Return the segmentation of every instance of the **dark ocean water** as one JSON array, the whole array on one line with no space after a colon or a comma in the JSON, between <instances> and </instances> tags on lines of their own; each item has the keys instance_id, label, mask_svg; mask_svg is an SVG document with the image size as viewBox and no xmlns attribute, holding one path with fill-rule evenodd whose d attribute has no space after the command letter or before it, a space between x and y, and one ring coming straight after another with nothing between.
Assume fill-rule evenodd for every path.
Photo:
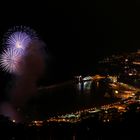
<instances>
[{"instance_id":1,"label":"dark ocean water","mask_svg":"<svg viewBox=\"0 0 140 140\"><path fill-rule=\"evenodd\" d=\"M49 116L54 116L58 114L63 114L77 111L78 110L84 109L92 107L98 107L102 105L110 103L116 101L113 99L109 98L105 98L103 93L101 93L93 87L92 81L84 82L83 85L80 83L76 83L73 81L68 81L61 84L54 85L47 87L40 88L37 95L33 97L32 98L27 104L25 111L26 116L31 119L44 119Z\"/></svg>"}]
</instances>

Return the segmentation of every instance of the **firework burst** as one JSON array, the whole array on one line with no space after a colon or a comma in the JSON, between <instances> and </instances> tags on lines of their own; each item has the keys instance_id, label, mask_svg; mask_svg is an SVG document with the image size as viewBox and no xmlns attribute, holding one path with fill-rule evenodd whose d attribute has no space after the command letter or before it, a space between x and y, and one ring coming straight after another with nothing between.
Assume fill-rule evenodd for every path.
<instances>
[{"instance_id":1,"label":"firework burst","mask_svg":"<svg viewBox=\"0 0 140 140\"><path fill-rule=\"evenodd\" d=\"M8 37L6 44L8 48L9 48L24 49L28 46L31 41L31 37L24 32L16 32L12 34Z\"/></svg>"},{"instance_id":2,"label":"firework burst","mask_svg":"<svg viewBox=\"0 0 140 140\"><path fill-rule=\"evenodd\" d=\"M19 74L19 73L21 69L20 67L22 66L21 64L24 59L25 54L29 52L27 51L30 49L26 49L30 46L30 44L33 40L37 40L38 38L34 30L30 29L29 27L21 26L15 26L15 27L10 29L4 36L4 46L5 48L1 56L0 60L0 64L4 71L11 73Z\"/></svg>"},{"instance_id":3,"label":"firework burst","mask_svg":"<svg viewBox=\"0 0 140 140\"><path fill-rule=\"evenodd\" d=\"M4 71L6 71L10 73L19 73L20 69L20 64L22 61L23 54L22 51L20 51L16 49L12 48L8 48L7 50L4 50L1 56L0 60L0 64Z\"/></svg>"},{"instance_id":4,"label":"firework burst","mask_svg":"<svg viewBox=\"0 0 140 140\"><path fill-rule=\"evenodd\" d=\"M34 39L37 39L37 36L34 30L30 29L29 27L21 26L14 26L16 27L12 28L9 30L8 31L5 35L4 40L4 46L8 48L24 49L26 49L26 47L28 47L30 42Z\"/></svg>"}]
</instances>

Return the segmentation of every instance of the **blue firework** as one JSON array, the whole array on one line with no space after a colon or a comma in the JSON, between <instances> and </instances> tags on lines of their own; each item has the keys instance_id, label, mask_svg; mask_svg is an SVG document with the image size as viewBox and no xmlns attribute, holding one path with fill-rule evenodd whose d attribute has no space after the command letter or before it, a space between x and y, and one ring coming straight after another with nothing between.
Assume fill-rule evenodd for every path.
<instances>
[{"instance_id":1,"label":"blue firework","mask_svg":"<svg viewBox=\"0 0 140 140\"><path fill-rule=\"evenodd\" d=\"M8 48L23 49L25 49L27 46L28 48L28 46L31 41L31 37L24 32L22 32L18 31L20 32L15 32L10 35L7 39L6 44Z\"/></svg>"},{"instance_id":2,"label":"blue firework","mask_svg":"<svg viewBox=\"0 0 140 140\"><path fill-rule=\"evenodd\" d=\"M33 40L38 38L36 32L30 28L25 26L14 26L13 28L9 29L7 33L4 35L4 39L3 41L4 47L9 48L24 49L27 47L28 47L29 43Z\"/></svg>"},{"instance_id":3,"label":"blue firework","mask_svg":"<svg viewBox=\"0 0 140 140\"><path fill-rule=\"evenodd\" d=\"M38 38L34 30L30 29L29 27L23 26L15 26L15 27L10 29L4 36L4 46L5 48L2 54L1 55L0 60L0 64L4 71L11 73L19 74L22 70L22 63L24 59L25 54L28 53L29 50L31 50L27 48L31 46L28 44L31 44L33 40L38 40Z\"/></svg>"}]
</instances>

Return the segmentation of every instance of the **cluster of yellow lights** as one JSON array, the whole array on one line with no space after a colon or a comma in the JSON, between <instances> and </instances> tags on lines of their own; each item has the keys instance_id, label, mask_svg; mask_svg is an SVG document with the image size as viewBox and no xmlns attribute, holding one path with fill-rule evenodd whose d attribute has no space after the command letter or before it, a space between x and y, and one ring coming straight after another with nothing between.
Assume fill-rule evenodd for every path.
<instances>
[{"instance_id":1,"label":"cluster of yellow lights","mask_svg":"<svg viewBox=\"0 0 140 140\"><path fill-rule=\"evenodd\" d=\"M34 120L36 121L32 121L32 125L30 126L34 125L37 126L42 126L43 125L43 121L42 121Z\"/></svg>"},{"instance_id":2,"label":"cluster of yellow lights","mask_svg":"<svg viewBox=\"0 0 140 140\"><path fill-rule=\"evenodd\" d=\"M90 108L82 110L80 110L74 113L64 115L56 117L51 118L46 121L49 122L68 122L72 123L76 122L81 121L81 117L82 113L92 113L97 112L103 109L103 111L104 109L106 114L108 113L108 109L113 108L117 108L120 113L120 114L126 111L127 104L130 104L134 102L136 100L132 100L128 99L127 102L127 103L116 102L114 103L101 106L100 109L94 108ZM139 92L140 90L140 89L137 89L133 87L123 83L118 83L117 85L119 89L120 86L123 87L127 88L129 90L123 90L122 94L120 91L116 90L115 91L116 95L117 94L118 96L119 94L122 99L124 98L126 99L130 97L134 97L138 90ZM43 122L44 121L34 121L31 123L37 126L42 126ZM104 117L103 122L109 122L110 120L109 118L105 118ZM97 75L96 78L99 78ZM135 92L133 91L131 90L135 90ZM114 87L116 87L115 84ZM14 123L14 120L13 121Z\"/></svg>"}]
</instances>

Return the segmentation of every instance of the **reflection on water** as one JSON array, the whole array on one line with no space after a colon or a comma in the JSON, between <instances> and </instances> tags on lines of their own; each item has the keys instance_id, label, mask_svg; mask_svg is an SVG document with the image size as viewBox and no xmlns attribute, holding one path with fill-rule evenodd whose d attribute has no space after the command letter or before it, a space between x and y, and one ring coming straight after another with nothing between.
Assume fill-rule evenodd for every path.
<instances>
[{"instance_id":1,"label":"reflection on water","mask_svg":"<svg viewBox=\"0 0 140 140\"><path fill-rule=\"evenodd\" d=\"M84 89L82 89L83 87L83 82L79 82L76 84L77 90L79 90L80 91Z\"/></svg>"},{"instance_id":2,"label":"reflection on water","mask_svg":"<svg viewBox=\"0 0 140 140\"><path fill-rule=\"evenodd\" d=\"M93 106L99 106L111 101L111 99L106 99L101 92L97 87L97 83L93 83L93 82L89 80L90 81L79 82L77 83L73 81L66 82L62 84L58 85L54 85L49 87L41 88L39 91L38 95L37 95L29 101L26 108L25 109L26 115L27 113L30 117L43 118L47 116L49 114L53 115L57 113L66 113L75 111Z\"/></svg>"},{"instance_id":3,"label":"reflection on water","mask_svg":"<svg viewBox=\"0 0 140 140\"><path fill-rule=\"evenodd\" d=\"M92 81L85 81L84 84L84 91L86 92L90 92L90 91L92 87L91 88L92 84Z\"/></svg>"},{"instance_id":4,"label":"reflection on water","mask_svg":"<svg viewBox=\"0 0 140 140\"><path fill-rule=\"evenodd\" d=\"M91 91L92 85L92 81L86 81L84 82L78 82L76 85L77 91L79 91L79 93L83 93L82 92L86 93L90 93Z\"/></svg>"}]
</instances>

